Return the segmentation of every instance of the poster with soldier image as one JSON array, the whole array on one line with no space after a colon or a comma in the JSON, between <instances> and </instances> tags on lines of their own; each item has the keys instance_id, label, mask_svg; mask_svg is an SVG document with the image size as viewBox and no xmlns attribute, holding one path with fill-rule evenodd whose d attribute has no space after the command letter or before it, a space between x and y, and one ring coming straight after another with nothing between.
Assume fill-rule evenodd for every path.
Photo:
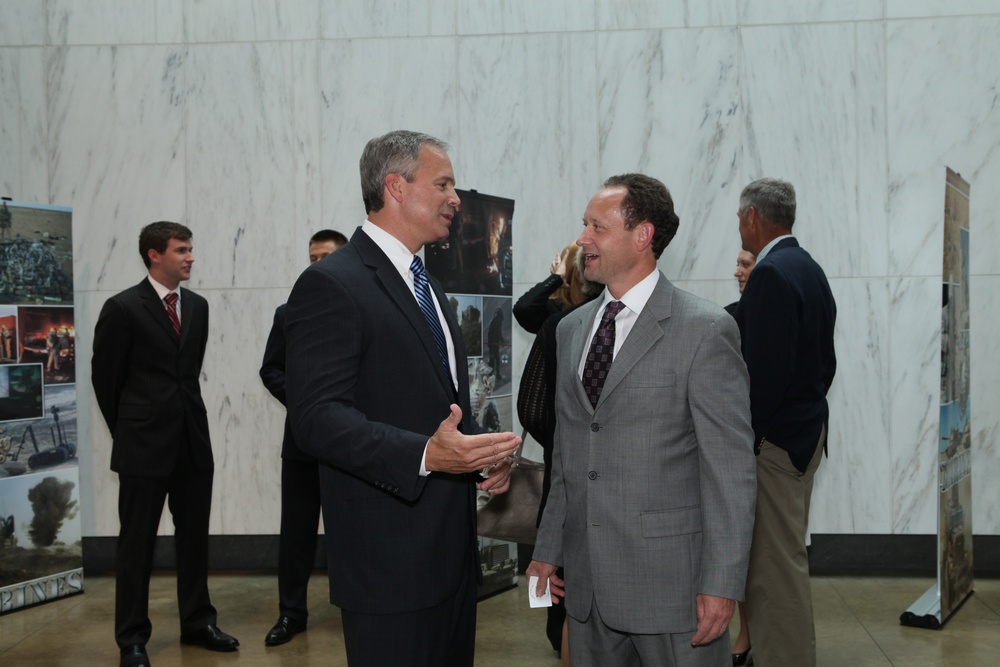
<instances>
[{"instance_id":1,"label":"poster with soldier image","mask_svg":"<svg viewBox=\"0 0 1000 667\"><path fill-rule=\"evenodd\" d=\"M0 204L0 615L83 591L75 368L75 332L73 304L72 217L70 208L22 203L5 199Z\"/></svg>"},{"instance_id":2,"label":"poster with soldier image","mask_svg":"<svg viewBox=\"0 0 1000 667\"><path fill-rule=\"evenodd\" d=\"M460 190L461 205L452 222L448 239L425 247L425 264L429 273L442 284L459 325L468 360L467 368L472 416L481 428L490 432L510 431L513 427L513 414L510 347L512 331L512 232L513 200ZM481 598L516 585L517 567L517 546L509 542L480 537L479 544L483 579L478 591ZM490 493L479 492L479 505L483 506L490 500Z\"/></svg>"}]
</instances>

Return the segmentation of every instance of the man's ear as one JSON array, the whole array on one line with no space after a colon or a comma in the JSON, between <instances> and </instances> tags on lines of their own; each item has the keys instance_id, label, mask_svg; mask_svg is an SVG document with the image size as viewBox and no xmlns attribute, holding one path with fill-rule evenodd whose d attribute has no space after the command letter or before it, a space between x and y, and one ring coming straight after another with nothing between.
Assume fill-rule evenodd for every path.
<instances>
[{"instance_id":1,"label":"man's ear","mask_svg":"<svg viewBox=\"0 0 1000 667\"><path fill-rule=\"evenodd\" d=\"M385 186L384 188L388 195L398 202L402 202L404 180L402 176L394 173L389 173L385 179Z\"/></svg>"},{"instance_id":2,"label":"man's ear","mask_svg":"<svg viewBox=\"0 0 1000 667\"><path fill-rule=\"evenodd\" d=\"M643 251L651 245L655 231L654 225L650 222L642 222L637 226L638 233L636 238L637 248L639 251Z\"/></svg>"}]
</instances>

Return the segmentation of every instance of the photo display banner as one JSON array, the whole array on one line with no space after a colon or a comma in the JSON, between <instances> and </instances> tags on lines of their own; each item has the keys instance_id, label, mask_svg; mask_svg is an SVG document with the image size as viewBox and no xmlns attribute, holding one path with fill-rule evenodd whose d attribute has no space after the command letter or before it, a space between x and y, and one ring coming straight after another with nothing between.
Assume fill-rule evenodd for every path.
<instances>
[{"instance_id":1,"label":"photo display banner","mask_svg":"<svg viewBox=\"0 0 1000 667\"><path fill-rule=\"evenodd\" d=\"M0 614L83 592L79 479L73 294L72 209L4 200L0 206Z\"/></svg>"},{"instance_id":2,"label":"photo display banner","mask_svg":"<svg viewBox=\"0 0 1000 667\"><path fill-rule=\"evenodd\" d=\"M487 432L511 431L513 427L512 370L511 366L512 314L512 219L515 201L471 191L456 190L462 202L450 226L448 239L426 247L424 259L428 272L440 282L458 321L467 355L470 402L474 419ZM517 574L517 546L509 542L480 537L479 544L483 582L478 589L480 598L515 585ZM490 498L489 493L479 492L479 505L484 505Z\"/></svg>"},{"instance_id":3,"label":"photo display banner","mask_svg":"<svg viewBox=\"0 0 1000 667\"><path fill-rule=\"evenodd\" d=\"M946 168L944 220L940 406L939 435L937 450L938 472L938 515L937 582L900 617L900 624L939 630L972 592L973 580L970 397L970 365L969 236L970 186L960 175Z\"/></svg>"},{"instance_id":4,"label":"photo display banner","mask_svg":"<svg viewBox=\"0 0 1000 667\"><path fill-rule=\"evenodd\" d=\"M970 399L969 219L969 184L949 168L946 174L944 229L944 263L943 280L940 432L938 462L939 466L938 571L942 624L955 611L973 590L973 560Z\"/></svg>"}]
</instances>

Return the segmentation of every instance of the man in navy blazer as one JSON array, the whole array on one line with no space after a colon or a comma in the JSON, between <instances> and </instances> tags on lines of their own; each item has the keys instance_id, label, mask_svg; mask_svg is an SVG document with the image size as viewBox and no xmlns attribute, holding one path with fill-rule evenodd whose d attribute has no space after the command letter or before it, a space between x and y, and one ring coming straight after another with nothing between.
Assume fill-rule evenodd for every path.
<instances>
[{"instance_id":1,"label":"man in navy blazer","mask_svg":"<svg viewBox=\"0 0 1000 667\"><path fill-rule=\"evenodd\" d=\"M751 409L757 459L758 495L747 587L746 610L758 667L815 665L815 635L805 540L813 480L825 449L828 417L826 396L837 368L833 336L837 308L825 273L791 234L796 208L794 187L789 183L775 179L759 179L742 191L738 216L743 248L757 256L757 264L747 281L735 314L741 332L743 353L751 380Z\"/></svg>"},{"instance_id":2,"label":"man in navy blazer","mask_svg":"<svg viewBox=\"0 0 1000 667\"><path fill-rule=\"evenodd\" d=\"M285 313L287 403L296 444L320 460L320 483L327 542L331 602L341 608L347 657L350 666L471 666L474 662L476 587L480 571L476 533L475 488L498 493L509 488L510 456L521 440L512 433L478 433L470 409L467 363L461 330L439 284L427 276L416 255L425 244L445 239L459 201L445 143L427 135L399 130L368 141L360 160L362 192L368 217L346 246L302 272L291 293Z\"/></svg>"},{"instance_id":3,"label":"man in navy blazer","mask_svg":"<svg viewBox=\"0 0 1000 667\"><path fill-rule=\"evenodd\" d=\"M174 521L181 642L220 651L236 651L239 641L218 629L207 586L209 524L214 466L206 409L201 396L199 379L208 335L208 304L203 297L178 285L189 278L193 261L190 229L173 222L156 222L142 228L138 248L150 275L139 284L108 299L99 316L93 340L92 382L97 402L113 438L111 469L119 474L119 507L120 531L117 544L115 630L122 667L149 666L145 646L153 630L148 614L148 593L157 528L166 498Z\"/></svg>"},{"instance_id":4,"label":"man in navy blazer","mask_svg":"<svg viewBox=\"0 0 1000 667\"><path fill-rule=\"evenodd\" d=\"M265 636L265 645L270 646L284 644L306 629L308 615L307 592L314 559L320 508L320 496L317 459L296 447L289 420L286 414L281 454L281 510L278 562L279 619ZM266 388L282 405L286 405L285 370L285 341L284 332L285 304L276 309L272 327L266 343L263 361L259 374ZM347 243L346 237L338 231L324 229L314 234L310 239L308 248L310 264L320 261Z\"/></svg>"}]
</instances>

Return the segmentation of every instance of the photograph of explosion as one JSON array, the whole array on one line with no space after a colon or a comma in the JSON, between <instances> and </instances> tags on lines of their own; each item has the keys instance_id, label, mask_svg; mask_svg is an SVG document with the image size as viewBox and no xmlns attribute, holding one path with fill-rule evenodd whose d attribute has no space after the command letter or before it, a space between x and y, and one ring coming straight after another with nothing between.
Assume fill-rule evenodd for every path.
<instances>
[{"instance_id":1,"label":"photograph of explosion","mask_svg":"<svg viewBox=\"0 0 1000 667\"><path fill-rule=\"evenodd\" d=\"M36 474L30 474L5 481L0 487L0 613L7 610L2 602L9 597L11 587L17 588L18 583L41 579L82 567L81 528L77 517L79 509L79 487L75 470L62 470Z\"/></svg>"}]
</instances>

